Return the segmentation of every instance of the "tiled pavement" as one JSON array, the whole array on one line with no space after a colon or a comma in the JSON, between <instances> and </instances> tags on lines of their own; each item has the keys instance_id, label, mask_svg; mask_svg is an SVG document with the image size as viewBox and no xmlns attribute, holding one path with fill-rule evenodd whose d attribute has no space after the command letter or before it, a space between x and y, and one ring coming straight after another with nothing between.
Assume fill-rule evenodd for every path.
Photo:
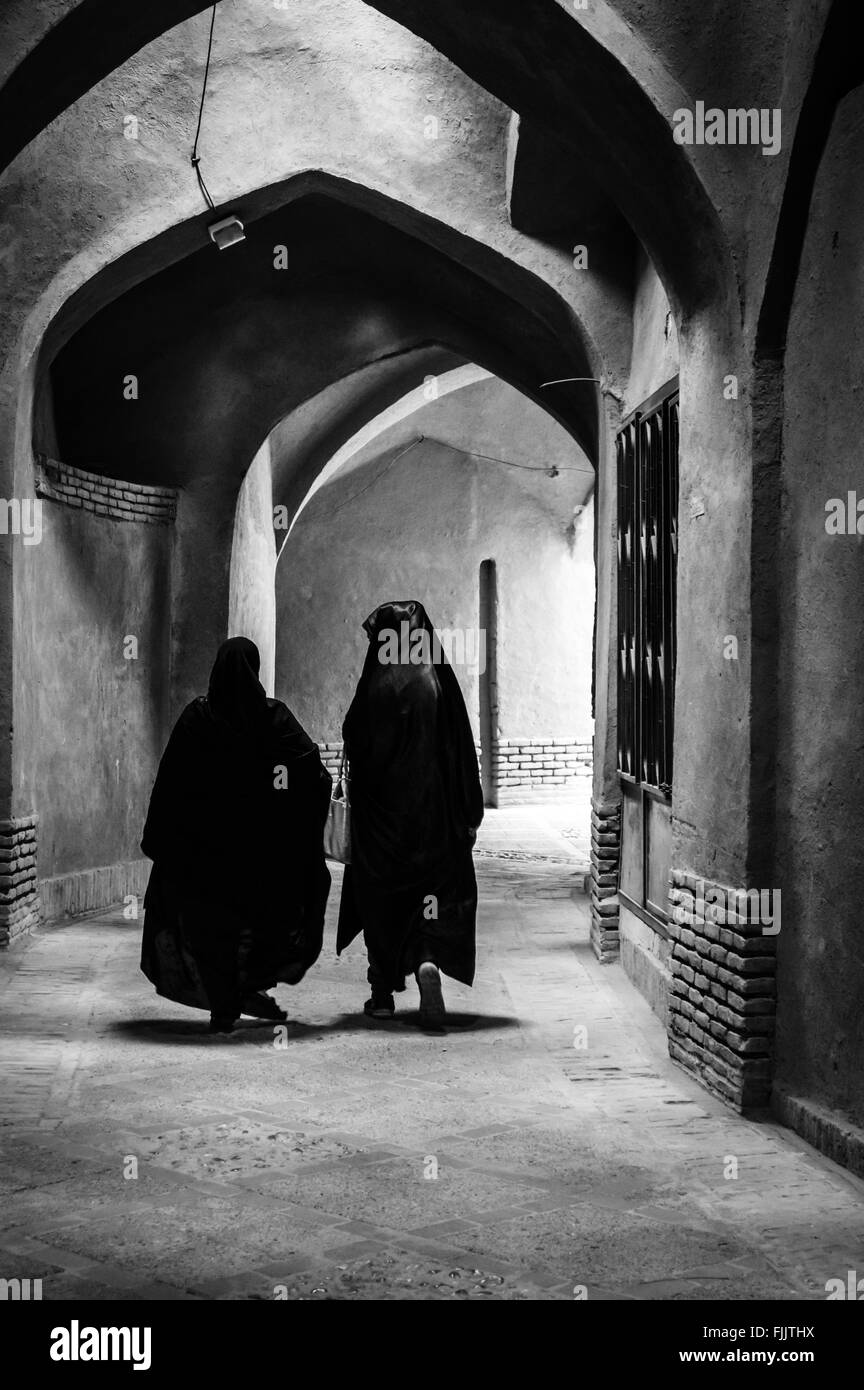
<instances>
[{"instance_id":1,"label":"tiled pavement","mask_svg":"<svg viewBox=\"0 0 864 1390\"><path fill-rule=\"evenodd\" d=\"M481 915L478 983L473 991L447 984L452 1026L440 1037L418 1031L414 989L402 996L396 1023L374 1023L363 1019L364 964L359 947L337 962L332 943L339 884L334 881L327 947L315 974L295 990L278 991L293 1020L281 1036L270 1025L249 1023L228 1038L203 1033L203 1016L158 999L137 970L139 928L116 914L42 933L0 961L0 1041L3 1056L1 1277L42 1278L44 1299L597 1299L824 1299L826 1280L864 1267L864 1187L779 1126L735 1118L668 1061L662 1029L617 967L600 967L589 953L586 900L569 897L587 865L587 806L509 809L490 815L478 845Z\"/></svg>"}]
</instances>

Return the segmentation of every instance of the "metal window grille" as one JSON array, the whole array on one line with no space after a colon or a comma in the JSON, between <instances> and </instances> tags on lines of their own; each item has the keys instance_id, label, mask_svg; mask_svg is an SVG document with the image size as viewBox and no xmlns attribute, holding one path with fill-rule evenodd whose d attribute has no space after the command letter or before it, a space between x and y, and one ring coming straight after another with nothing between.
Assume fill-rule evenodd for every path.
<instances>
[{"instance_id":1,"label":"metal window grille","mask_svg":"<svg viewBox=\"0 0 864 1390\"><path fill-rule=\"evenodd\" d=\"M668 796L672 793L675 660L679 410L677 390L640 412L617 435L618 509L618 767L620 774Z\"/></svg>"}]
</instances>

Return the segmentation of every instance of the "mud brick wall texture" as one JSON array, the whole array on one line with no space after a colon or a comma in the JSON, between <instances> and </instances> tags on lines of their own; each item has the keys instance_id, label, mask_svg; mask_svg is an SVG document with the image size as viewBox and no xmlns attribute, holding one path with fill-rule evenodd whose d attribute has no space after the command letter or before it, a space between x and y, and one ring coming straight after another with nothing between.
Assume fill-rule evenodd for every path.
<instances>
[{"instance_id":1,"label":"mud brick wall texture","mask_svg":"<svg viewBox=\"0 0 864 1390\"><path fill-rule=\"evenodd\" d=\"M38 817L33 815L0 821L0 946L8 945L10 941L38 924L40 917L40 908L36 866Z\"/></svg>"},{"instance_id":2,"label":"mud brick wall texture","mask_svg":"<svg viewBox=\"0 0 864 1390\"><path fill-rule=\"evenodd\" d=\"M320 741L318 745L322 763L334 779L337 777L342 753L342 745L341 741ZM480 764L481 752L479 744L475 745L478 761L478 767Z\"/></svg>"},{"instance_id":3,"label":"mud brick wall texture","mask_svg":"<svg viewBox=\"0 0 864 1390\"><path fill-rule=\"evenodd\" d=\"M41 454L36 457L35 486L36 496L121 521L169 526L176 518L177 490L130 483L105 477L52 460Z\"/></svg>"},{"instance_id":4,"label":"mud brick wall texture","mask_svg":"<svg viewBox=\"0 0 864 1390\"><path fill-rule=\"evenodd\" d=\"M735 913L735 920L718 923L718 907L703 900L711 888L729 896L733 889L703 880L674 868L670 874L670 919L667 929L672 940L669 1030L669 1052L674 1059L696 1074L708 1087L740 1109L766 1106L770 1095L776 1003L775 972L776 937L764 935L761 925L747 921L743 912Z\"/></svg>"},{"instance_id":5,"label":"mud brick wall texture","mask_svg":"<svg viewBox=\"0 0 864 1390\"><path fill-rule=\"evenodd\" d=\"M342 749L342 742L319 742L318 746L321 758L325 767L335 780L338 772Z\"/></svg>"},{"instance_id":6,"label":"mud brick wall texture","mask_svg":"<svg viewBox=\"0 0 864 1390\"><path fill-rule=\"evenodd\" d=\"M591 821L590 881L591 915L590 933L592 949L602 964L617 960L620 946L618 883L619 878L621 809L620 804L593 800Z\"/></svg>"},{"instance_id":7,"label":"mud brick wall texture","mask_svg":"<svg viewBox=\"0 0 864 1390\"><path fill-rule=\"evenodd\" d=\"M544 738L513 740L502 739L494 746L492 756L494 779L501 792L518 787L553 788L570 784L579 776L592 773L592 741L581 742L566 738Z\"/></svg>"},{"instance_id":8,"label":"mud brick wall texture","mask_svg":"<svg viewBox=\"0 0 864 1390\"><path fill-rule=\"evenodd\" d=\"M498 788L504 792L518 788L539 789L566 787L577 778L591 773L593 754L591 741L577 741L565 739L540 738L520 741L500 740L493 750L492 759L495 781ZM334 777L338 769L342 744L337 741L324 741L319 743L322 760ZM476 747L479 765L482 758L479 743Z\"/></svg>"}]
</instances>

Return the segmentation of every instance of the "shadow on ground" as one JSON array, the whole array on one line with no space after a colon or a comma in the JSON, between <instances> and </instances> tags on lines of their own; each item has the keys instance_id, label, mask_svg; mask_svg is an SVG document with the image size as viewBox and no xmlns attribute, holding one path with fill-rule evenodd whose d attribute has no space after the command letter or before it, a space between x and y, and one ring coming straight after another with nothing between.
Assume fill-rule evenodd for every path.
<instances>
[{"instance_id":1,"label":"shadow on ground","mask_svg":"<svg viewBox=\"0 0 864 1390\"><path fill-rule=\"evenodd\" d=\"M287 1041L299 1043L343 1032L412 1030L438 1034L445 1032L478 1032L520 1027L520 1020L506 1016L448 1012L444 1029L430 1029L421 1023L418 1010L398 1014L393 1020L371 1019L361 1014L343 1013L326 1023L310 1023L289 1019L282 1023L265 1020L242 1019L231 1034L209 1034L206 1015L191 1019L132 1019L110 1023L104 1033L126 1036L144 1042L159 1042L173 1041L181 1045L190 1043L199 1044L203 1041L232 1045L239 1043L260 1043L278 1027L287 1028Z\"/></svg>"}]
</instances>

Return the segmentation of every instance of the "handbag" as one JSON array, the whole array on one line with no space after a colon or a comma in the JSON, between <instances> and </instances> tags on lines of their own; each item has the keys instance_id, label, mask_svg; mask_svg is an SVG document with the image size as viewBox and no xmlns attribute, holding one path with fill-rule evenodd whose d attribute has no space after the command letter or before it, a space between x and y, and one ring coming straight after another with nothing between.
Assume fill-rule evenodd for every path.
<instances>
[{"instance_id":1,"label":"handbag","mask_svg":"<svg viewBox=\"0 0 864 1390\"><path fill-rule=\"evenodd\" d=\"M346 757L343 750L337 779L333 787L323 834L325 858L347 865L351 863L350 779L346 764Z\"/></svg>"}]
</instances>

